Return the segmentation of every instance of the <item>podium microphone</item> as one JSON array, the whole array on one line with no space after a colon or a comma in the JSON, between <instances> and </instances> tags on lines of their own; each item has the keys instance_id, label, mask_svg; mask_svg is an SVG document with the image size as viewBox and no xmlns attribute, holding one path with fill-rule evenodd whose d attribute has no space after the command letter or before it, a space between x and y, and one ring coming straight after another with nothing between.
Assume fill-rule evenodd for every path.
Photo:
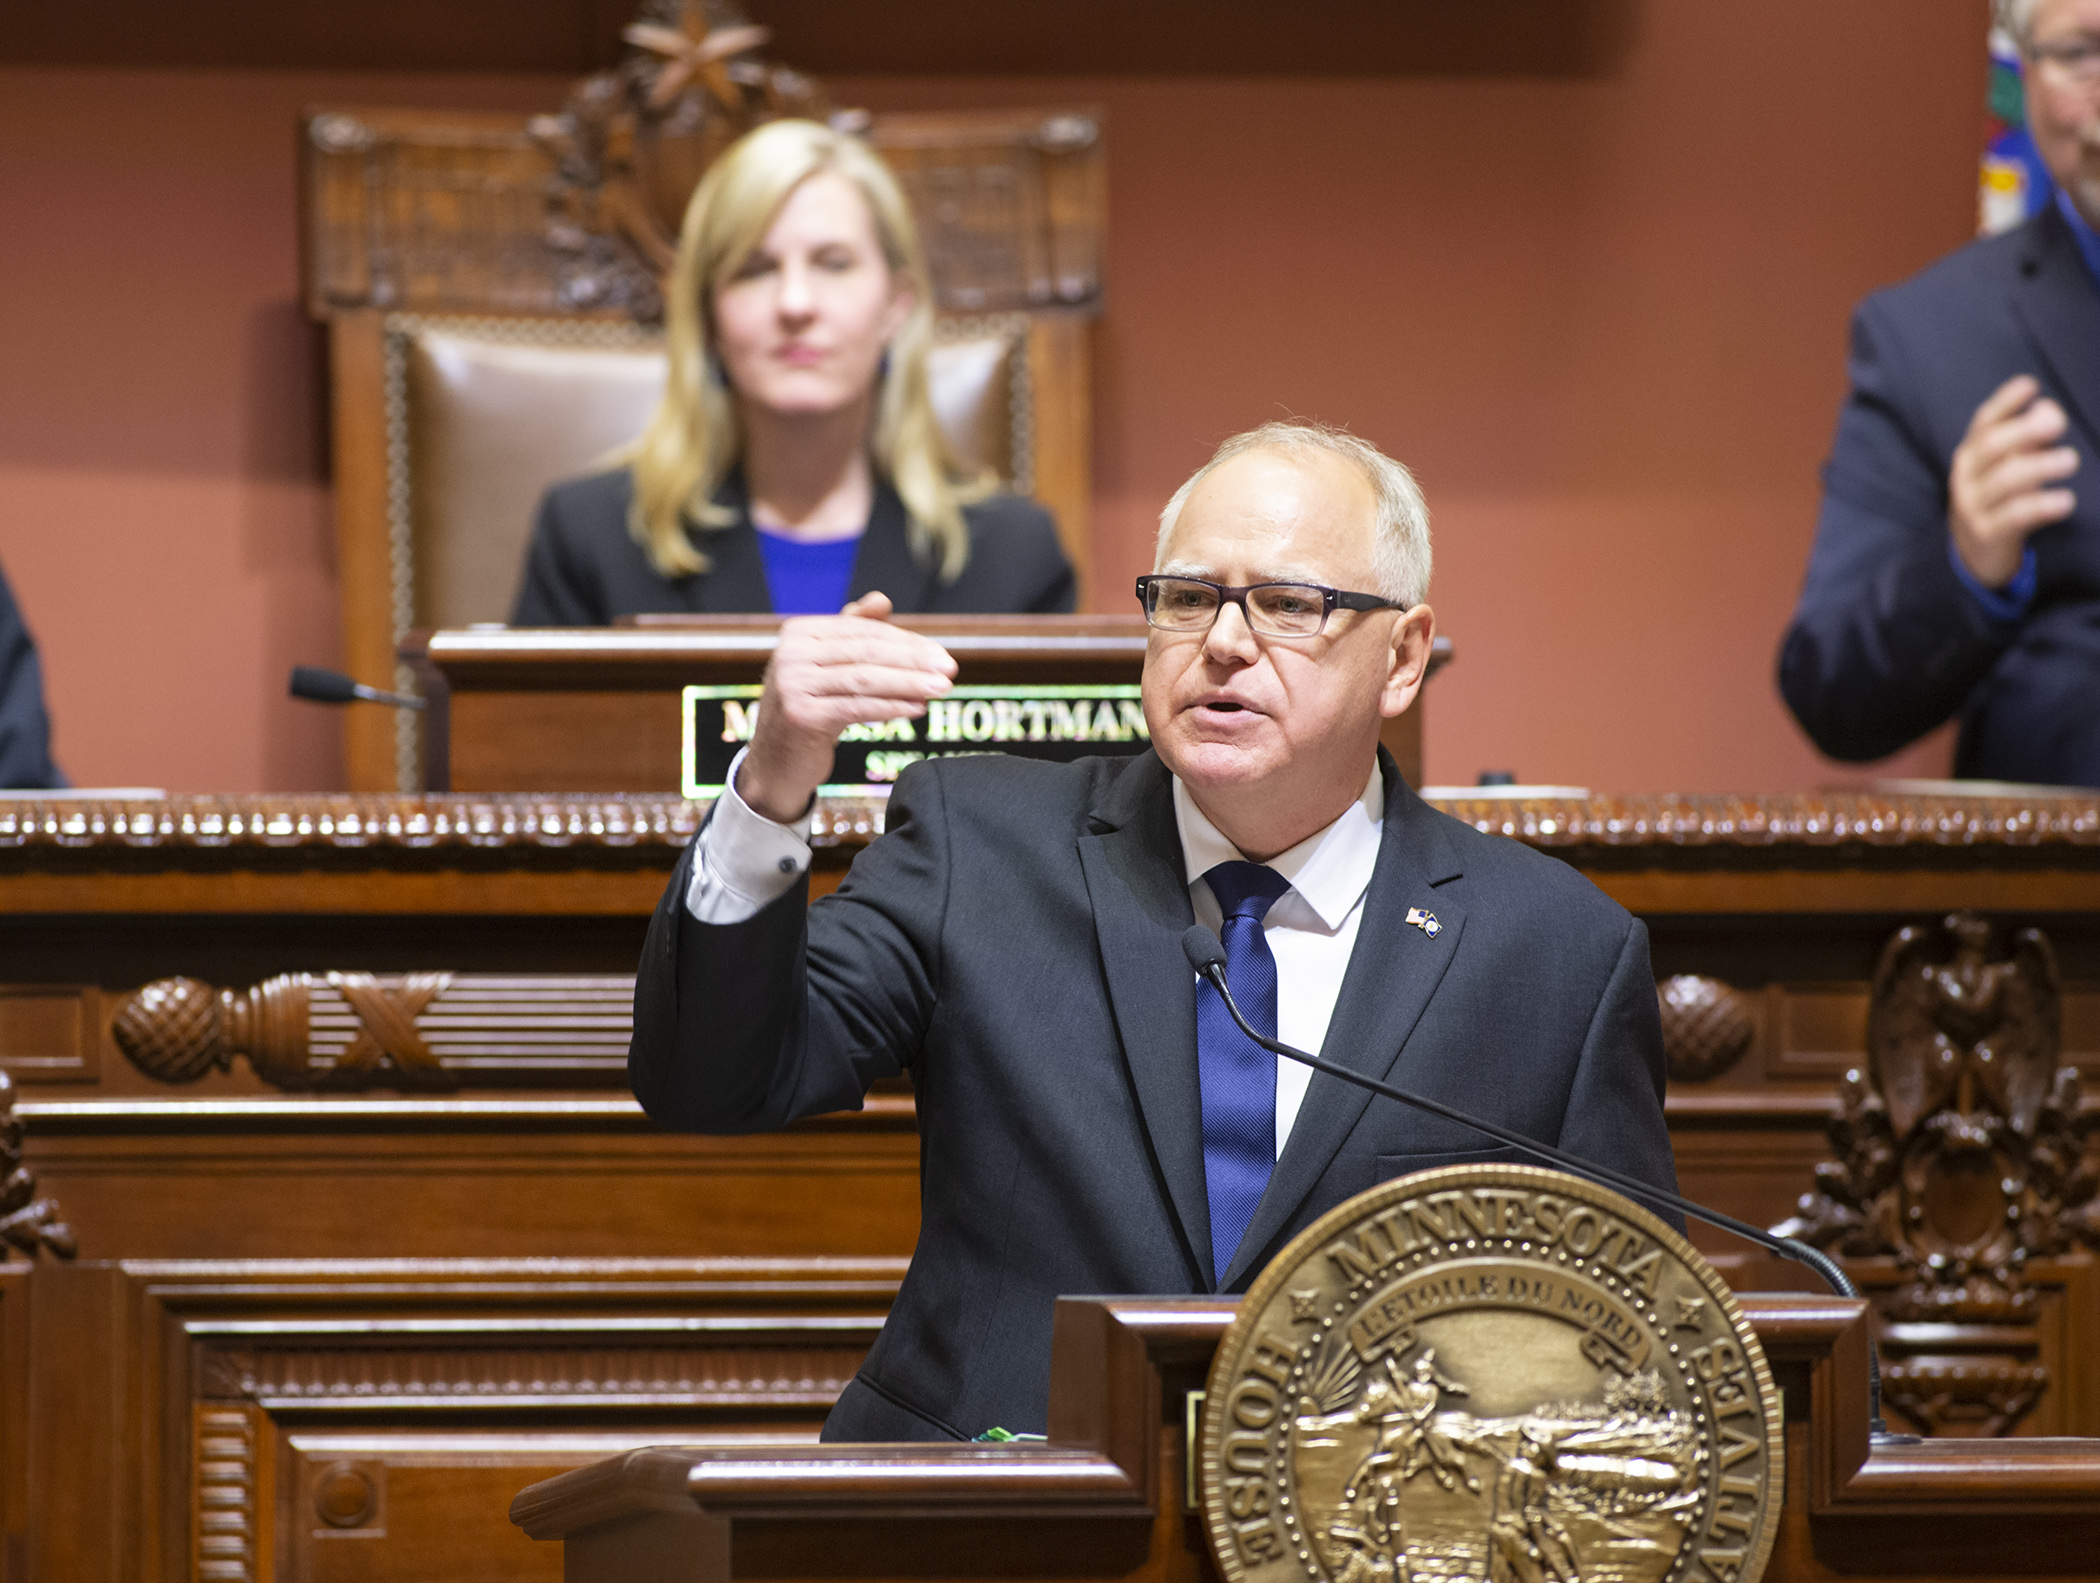
<instances>
[{"instance_id":1,"label":"podium microphone","mask_svg":"<svg viewBox=\"0 0 2100 1583\"><path fill-rule=\"evenodd\" d=\"M1201 924L1184 931L1181 944L1192 968L1215 989L1240 1031L1263 1049L1373 1093L1458 1124L1572 1174L1653 1206L1662 1206L1738 1236L1773 1253L1814 1270L1838 1296L1858 1299L1860 1291L1832 1257L1809 1244L1776 1234L1610 1168L1599 1165L1437 1102L1369 1077L1266 1036L1250 1025L1235 1003L1226 976L1226 956L1216 936ZM1879 1359L1870 1335L1870 1437L1881 1443L1912 1441L1917 1437L1890 1435L1882 1416Z\"/></svg>"},{"instance_id":2,"label":"podium microphone","mask_svg":"<svg viewBox=\"0 0 2100 1583\"><path fill-rule=\"evenodd\" d=\"M358 682L343 673L318 667L296 666L291 671L289 693L294 698L325 704L345 704L357 701L381 703L395 707L420 711L427 707L427 701L419 697L381 690Z\"/></svg>"}]
</instances>

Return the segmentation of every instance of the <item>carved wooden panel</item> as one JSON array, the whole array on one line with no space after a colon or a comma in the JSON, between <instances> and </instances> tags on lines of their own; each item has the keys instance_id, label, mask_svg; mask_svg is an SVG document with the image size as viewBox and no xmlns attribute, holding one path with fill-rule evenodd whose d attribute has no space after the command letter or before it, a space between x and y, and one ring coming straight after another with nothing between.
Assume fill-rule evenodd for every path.
<instances>
[{"instance_id":1,"label":"carved wooden panel","mask_svg":"<svg viewBox=\"0 0 2100 1583\"><path fill-rule=\"evenodd\" d=\"M31 1265L0 1262L0 1575L11 1581L28 1576L28 1549L31 1518L28 1479L32 1452L27 1431L31 1405L30 1302Z\"/></svg>"},{"instance_id":2,"label":"carved wooden panel","mask_svg":"<svg viewBox=\"0 0 2100 1583\"><path fill-rule=\"evenodd\" d=\"M1098 116L1087 111L1069 110L1046 113L989 112L951 117L877 117L868 136L896 173L917 218L941 305L957 311L985 311L1053 305L1093 306L1099 292L1105 197Z\"/></svg>"},{"instance_id":3,"label":"carved wooden panel","mask_svg":"<svg viewBox=\"0 0 2100 1583\"><path fill-rule=\"evenodd\" d=\"M1667 1066L1671 1080L1697 1082L1708 1080L1734 1067L1751 1051L1760 1033L1758 1020L1749 999L1720 981L1707 975L1680 974L1658 981L1657 988Z\"/></svg>"},{"instance_id":4,"label":"carved wooden panel","mask_svg":"<svg viewBox=\"0 0 2100 1583\"><path fill-rule=\"evenodd\" d=\"M92 1081L98 1075L100 1050L97 998L92 987L72 985L0 985L0 1071L41 1082Z\"/></svg>"},{"instance_id":5,"label":"carved wooden panel","mask_svg":"<svg viewBox=\"0 0 2100 1583\"><path fill-rule=\"evenodd\" d=\"M39 1192L37 1173L25 1162L26 1121L16 1110L13 1086L5 1072L0 1072L0 1262L16 1251L33 1259L47 1251L63 1259L75 1256L76 1242L71 1228L60 1219L61 1211L57 1199Z\"/></svg>"},{"instance_id":6,"label":"carved wooden panel","mask_svg":"<svg viewBox=\"0 0 2100 1583\"><path fill-rule=\"evenodd\" d=\"M668 1133L651 1125L629 1097L523 1096L484 1098L243 1097L47 1101L31 1106L30 1160L47 1194L63 1202L85 1258L266 1258L291 1256L548 1257L583 1254L667 1257L907 1256L917 1238L919 1144L908 1098L877 1094L863 1112L815 1120L783 1133L717 1139Z\"/></svg>"},{"instance_id":7,"label":"carved wooden panel","mask_svg":"<svg viewBox=\"0 0 2100 1583\"><path fill-rule=\"evenodd\" d=\"M1657 983L1664 1000L1664 1030L1673 1081L1707 1083L1732 1075L1751 1084L1773 1081L1835 1085L1866 1056L1870 990L1868 983L1780 982L1750 992L1701 975L1674 975ZM2086 1073L2100 1073L2100 985L2064 984L2061 994L2064 1062Z\"/></svg>"},{"instance_id":8,"label":"carved wooden panel","mask_svg":"<svg viewBox=\"0 0 2100 1583\"><path fill-rule=\"evenodd\" d=\"M1623 870L1611 854L1641 854L1645 863L1684 853L1686 876L1707 881L1709 913L1731 912L1730 877L1746 872L1853 871L1881 854L1904 854L1914 867L1926 854L1957 853L1981 890L1995 866L2016 876L2061 867L2100 877L2100 795L2030 801L2015 797L1773 793L1747 796L1665 794L1538 799L1439 798L1434 806L1482 830L1554 852L1603 878ZM0 807L0 853L48 861L64 854L258 852L443 854L469 851L609 853L641 847L681 846L697 828L707 806L660 794L363 794L184 795L134 801L26 798ZM880 808L880 800L844 799L840 812ZM2079 911L2091 911L2092 891L2078 891Z\"/></svg>"},{"instance_id":9,"label":"carved wooden panel","mask_svg":"<svg viewBox=\"0 0 2100 1583\"><path fill-rule=\"evenodd\" d=\"M279 1431L276 1454L279 1578L288 1583L393 1583L394 1579L485 1578L511 1583L562 1583L561 1557L555 1547L534 1544L509 1523L506 1510L518 1491L539 1479L635 1448L635 1433L458 1429L437 1437L336 1425L323 1428L285 1427ZM665 1426L642 1437L715 1442L724 1437L699 1428ZM781 1430L776 1438L797 1445L815 1438L812 1432Z\"/></svg>"},{"instance_id":10,"label":"carved wooden panel","mask_svg":"<svg viewBox=\"0 0 2100 1583\"><path fill-rule=\"evenodd\" d=\"M1836 1081L1865 1056L1869 995L1867 984L1809 984L1776 984L1767 989L1767 998L1775 1013L1776 1036L1770 1045L1766 1073L1773 1078Z\"/></svg>"},{"instance_id":11,"label":"carved wooden panel","mask_svg":"<svg viewBox=\"0 0 2100 1583\"><path fill-rule=\"evenodd\" d=\"M669 1441L808 1441L876 1334L902 1273L903 1261L394 1260L149 1263L60 1271L40 1340L39 1369L102 1391L129 1381L137 1440L102 1464L134 1550L126 1575L294 1583L357 1579L559 1576L543 1556L500 1535L509 1496L538 1477L639 1445ZM47 1556L70 1544L82 1570L47 1569L49 1577L104 1576L86 1530L94 1517L47 1484L34 1493L47 1518ZM36 1425L41 1446L102 1431L90 1418ZM12 1291L0 1282L0 1343Z\"/></svg>"},{"instance_id":12,"label":"carved wooden panel","mask_svg":"<svg viewBox=\"0 0 2100 1583\"><path fill-rule=\"evenodd\" d=\"M2017 1439L2100 1435L2100 1360L2095 1360L2091 1339L2100 1323L2100 1259L2087 1252L2033 1261L2026 1272L2036 1299L2035 1324L2019 1338L2019 1355L2044 1371L2050 1386L2011 1432ZM1912 1433L1920 1427L1900 1405L1936 1370L1950 1364L1960 1368L1990 1363L1989 1351L2004 1351L2004 1338L1987 1338L1988 1348L1980 1352L1949 1328L1937 1357L1922 1352L1878 1323L1885 1372L1893 1373L1914 1360L1927 1364L1887 1390L1893 1426ZM1821 1296L1824 1288L1812 1272L1738 1243L1706 1254L1737 1293L1785 1291ZM1877 1302L1894 1294L1908 1277L1890 1259L1847 1259L1844 1266L1868 1298ZM1978 1419L1949 1425L1957 1437L1977 1439ZM1965 1389L1962 1394L1973 1404L1986 1393Z\"/></svg>"},{"instance_id":13,"label":"carved wooden panel","mask_svg":"<svg viewBox=\"0 0 2100 1583\"><path fill-rule=\"evenodd\" d=\"M263 1575L270 1546L266 1519L269 1505L263 1486L260 1439L265 1420L261 1412L246 1405L193 1404L191 1531L193 1576L201 1583L251 1583Z\"/></svg>"},{"instance_id":14,"label":"carved wooden panel","mask_svg":"<svg viewBox=\"0 0 2100 1583\"><path fill-rule=\"evenodd\" d=\"M632 976L502 976L426 972L387 976L341 971L280 975L245 991L219 990L188 977L155 981L119 1002L110 1030L114 1042L140 1071L167 1084L187 1084L242 1057L264 1081L285 1089L454 1089L466 1084L526 1084L557 1087L624 1086L633 994Z\"/></svg>"},{"instance_id":15,"label":"carved wooden panel","mask_svg":"<svg viewBox=\"0 0 2100 1583\"><path fill-rule=\"evenodd\" d=\"M1874 977L1864 1068L1849 1075L1830 1136L1839 1158L1815 1169L1816 1186L1783 1231L1853 1257L1891 1257L1905 1279L1882 1303L1889 1404L1930 1433L2005 1434L2029 1413L2052 1383L2039 1355L2039 1296L2025 1272L2029 1261L2100 1246L2100 1118L2082 1105L2078 1072L2060 1061L2061 1010L2056 952L2041 930L1997 927L1975 913L1958 913L1929 925L1904 927L1888 940Z\"/></svg>"},{"instance_id":16,"label":"carved wooden panel","mask_svg":"<svg viewBox=\"0 0 2100 1583\"><path fill-rule=\"evenodd\" d=\"M80 1004L110 1003L109 1038L138 1071L164 1084L187 1084L241 1062L275 1088L450 1090L481 1085L557 1087L624 1086L634 981L626 975L483 975L436 972L392 976L338 971L281 975L244 990L220 989L191 978L157 980L124 997L73 991ZM1672 1082L1749 1088L1770 1081L1805 1081L1833 1087L1865 1057L1869 994L1866 985L1779 983L1746 993L1708 975L1674 974L1658 980L1657 991ZM2080 1038L2100 1032L2100 991L2081 989L2063 996L2065 1024ZM2100 1070L2100 1048L2065 1048L2066 1065Z\"/></svg>"},{"instance_id":17,"label":"carved wooden panel","mask_svg":"<svg viewBox=\"0 0 2100 1583\"><path fill-rule=\"evenodd\" d=\"M449 1095L408 1091L383 1043L365 1089L322 1083L283 1095L239 1054L178 1087L140 1071L106 1031L123 1001L151 981L182 975L243 1000L256 1030L258 986L303 973L311 1007L339 991L330 973L368 972L390 996L412 975L450 976L407 1024L436 1052L430 1017L471 980L589 979L623 986L670 865L703 810L671 797L268 798L9 805L0 811L0 920L13 980L32 995L91 1007L100 1061L94 1078L25 1079L26 1161L91 1258L277 1260L314 1255L461 1259L883 1256L901 1263L917 1228L917 1143L908 1095L878 1094L868 1112L762 1138L698 1139L657 1132L618 1091L527 1070L522 1038ZM1817 800L1772 798L1719 822L1690 817L1729 800L1602 799L1515 814L1471 800L1449 805L1491 827L1531 819L1533 841L1611 888L1668 885L1670 907L1648 914L1659 980L1686 974L1726 987L1755 1030L1750 1047L1710 1077L1674 1081L1669 1120L1686 1191L1765 1224L1783 1218L1824 1160L1842 1072L1865 1062L1868 991L1883 943L1934 912L1862 907L1857 886L1916 885L2010 897L2001 922L2044 927L2061 958L2063 1062L2086 1060L2100 1006L2100 847L2053 803L2039 833L2010 804L1956 802L1959 820L1893 817L1919 800L1848 799L1848 820L1889 814L1882 843L1810 832ZM675 1401L600 1426L580 1390L542 1393L552 1429L520 1392L497 1427L472 1422L510 1346L396 1336L357 1362L373 1374L298 1372L326 1339L310 1332L281 1347L275 1328L327 1312L256 1309L273 1334L210 1338L225 1395L187 1393L147 1430L123 1402L162 1399L152 1350L126 1331L129 1297L54 1312L47 1327L93 1352L94 1371L37 1370L63 1428L29 1463L72 1490L115 1490L100 1508L23 1498L39 1522L69 1521L75 1577L180 1575L199 1538L186 1493L164 1520L133 1493L194 1453L194 1404L260 1412L257 1542L302 1577L369 1577L361 1557L411 1556L407 1576L459 1576L444 1547L466 1513L549 1470L609 1455L630 1425L639 1439L813 1430L815 1408L786 1406L767 1372L761 1409L730 1405L754 1364L706 1360L676 1338L556 1347L579 1377L618 1372L584 1354L662 1355L629 1376L664 1381ZM2028 1342L2051 1383L2018 1432L2067 1433L2100 1428L2084 1337L2100 1324L2093 1280L2068 1258L2028 1265L2038 1304ZM881 826L880 801L826 806L820 867L833 877ZM328 1001L331 1067L363 1025L347 997ZM1912 1348L1914 1381L1965 1355L1941 1346ZM0 1330L29 1266L0 1263ZM446 1382L453 1390L401 1393L398 1367ZM515 1313L548 1318L577 1311L517 1297ZM97 1276L42 1258L35 1279ZM747 1410L766 1418L758 1430L722 1428ZM16 1419L0 1400L0 1458ZM1629 828L1663 805L1678 819Z\"/></svg>"},{"instance_id":18,"label":"carved wooden panel","mask_svg":"<svg viewBox=\"0 0 2100 1583\"><path fill-rule=\"evenodd\" d=\"M203 1399L247 1399L274 1411L385 1402L431 1408L516 1409L527 1406L585 1410L830 1409L873 1337L872 1322L782 1319L765 1331L741 1317L719 1324L658 1318L646 1329L598 1327L550 1318L470 1335L460 1321L448 1320L441 1340L406 1325L349 1347L292 1322L260 1343L213 1345L198 1357L198 1392Z\"/></svg>"},{"instance_id":19,"label":"carved wooden panel","mask_svg":"<svg viewBox=\"0 0 2100 1583\"><path fill-rule=\"evenodd\" d=\"M344 107L313 112L305 125L307 304L315 317L357 309L542 314L654 311L653 293L634 291L640 273L615 252L590 240L608 233L576 224L574 204L552 202L564 147L560 138L535 136L534 117L467 112ZM980 312L1097 304L1105 208L1100 123L1085 109L876 116L866 135L898 172L922 229L938 304L944 312Z\"/></svg>"},{"instance_id":20,"label":"carved wooden panel","mask_svg":"<svg viewBox=\"0 0 2100 1583\"><path fill-rule=\"evenodd\" d=\"M1687 1085L1671 1092L1666 1111L1681 1193L1763 1226L1775 1223L1792 1212L1802 1184L1811 1180L1815 1165L1828 1157L1827 1124L1836 1107L1835 1099L1816 1094L1782 1096L1702 1091ZM1745 1245L1728 1233L1694 1223L1689 1227L1691 1241L1709 1256L1740 1253Z\"/></svg>"}]
</instances>

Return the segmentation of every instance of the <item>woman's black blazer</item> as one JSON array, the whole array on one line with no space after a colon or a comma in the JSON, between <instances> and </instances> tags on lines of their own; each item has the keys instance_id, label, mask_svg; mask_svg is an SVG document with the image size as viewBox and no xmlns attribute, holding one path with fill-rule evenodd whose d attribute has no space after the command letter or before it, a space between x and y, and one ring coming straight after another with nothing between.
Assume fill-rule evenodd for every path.
<instances>
[{"instance_id":1,"label":"woman's black blazer","mask_svg":"<svg viewBox=\"0 0 2100 1583\"><path fill-rule=\"evenodd\" d=\"M542 498L511 623L518 626L592 626L640 613L765 614L772 610L758 536L751 524L741 482L732 478L717 499L737 512L735 525L694 535L712 562L709 572L668 579L655 570L627 528L632 476L624 468L556 484ZM888 595L898 613L1059 613L1072 611L1076 593L1074 574L1060 546L1051 514L1029 499L1000 494L963 508L971 542L967 562L957 579L948 583L911 552L904 504L888 483L878 481L871 515L855 561L848 598L878 590Z\"/></svg>"}]
</instances>

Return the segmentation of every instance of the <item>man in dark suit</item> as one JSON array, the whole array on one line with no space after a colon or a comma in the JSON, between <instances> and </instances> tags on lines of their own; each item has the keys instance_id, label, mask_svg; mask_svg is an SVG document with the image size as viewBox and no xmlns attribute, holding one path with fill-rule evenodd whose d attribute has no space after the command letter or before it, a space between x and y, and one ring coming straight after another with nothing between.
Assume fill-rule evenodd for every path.
<instances>
[{"instance_id":1,"label":"man in dark suit","mask_svg":"<svg viewBox=\"0 0 2100 1583\"><path fill-rule=\"evenodd\" d=\"M1854 318L1849 395L1826 470L1824 502L1802 596L1780 653L1780 688L1797 718L1823 752L1848 761L1884 757L1959 713L1962 723L1954 768L1962 776L2100 787L2100 488L2070 488L2100 452L2100 0L2017 0L2000 8L2025 54L2030 131L2058 186L2053 203L2019 230L1969 246L1909 281L1867 298Z\"/></svg>"},{"instance_id":2,"label":"man in dark suit","mask_svg":"<svg viewBox=\"0 0 2100 1583\"><path fill-rule=\"evenodd\" d=\"M1152 627L1142 686L1152 751L1059 766L986 756L915 764L895 785L886 826L834 896L807 906L802 823L847 724L914 714L948 687L954 662L932 642L884 623L885 600L783 626L755 735L657 912L638 977L631 1080L653 1117L700 1131L749 1132L858 1103L870 1081L909 1072L922 1136L922 1233L884 1333L826 1424L828 1438L896 1440L1044 1429L1053 1300L1060 1294L1239 1291L1289 1238L1326 1210L1383 1179L1449 1162L1512 1158L1476 1134L1267 1055L1238 1032L1182 954L1192 921L1221 931L1235 996L1272 1035L1668 1187L1673 1184L1655 992L1644 928L1565 865L1432 811L1377 748L1380 722L1408 708L1423 680L1432 633L1426 512L1405 470L1346 433L1274 424L1231 441L1168 505L1144 599Z\"/></svg>"}]
</instances>

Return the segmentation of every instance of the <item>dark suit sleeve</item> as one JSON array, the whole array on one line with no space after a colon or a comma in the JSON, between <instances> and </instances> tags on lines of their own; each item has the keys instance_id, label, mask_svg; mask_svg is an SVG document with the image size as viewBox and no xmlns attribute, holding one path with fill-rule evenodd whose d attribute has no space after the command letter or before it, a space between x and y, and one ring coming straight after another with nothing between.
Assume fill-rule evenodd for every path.
<instances>
[{"instance_id":1,"label":"dark suit sleeve","mask_svg":"<svg viewBox=\"0 0 2100 1583\"><path fill-rule=\"evenodd\" d=\"M49 757L49 731L38 652L4 577L0 575L0 785L10 789L58 788L70 784Z\"/></svg>"},{"instance_id":2,"label":"dark suit sleeve","mask_svg":"<svg viewBox=\"0 0 2100 1583\"><path fill-rule=\"evenodd\" d=\"M840 891L811 908L803 883L742 924L709 926L694 919L684 906L693 853L682 860L651 924L637 981L629 1081L648 1114L665 1124L715 1134L775 1129L801 1117L859 1106L870 1083L913 1067L934 1010L948 869L938 776L916 768L901 778L891 798L885 835L861 852Z\"/></svg>"},{"instance_id":3,"label":"dark suit sleeve","mask_svg":"<svg viewBox=\"0 0 2100 1583\"><path fill-rule=\"evenodd\" d=\"M520 586L509 621L512 626L573 627L607 625L613 617L587 555L579 554L579 534L592 525L575 521L574 493L557 486L543 494L536 516Z\"/></svg>"},{"instance_id":4,"label":"dark suit sleeve","mask_svg":"<svg viewBox=\"0 0 2100 1583\"><path fill-rule=\"evenodd\" d=\"M1045 509L1038 513L1040 520L1040 535L1031 556L1034 573L1031 580L1033 586L1020 608L1028 614L1061 614L1073 612L1076 604L1076 577L1056 532L1054 517Z\"/></svg>"},{"instance_id":5,"label":"dark suit sleeve","mask_svg":"<svg viewBox=\"0 0 2100 1583\"><path fill-rule=\"evenodd\" d=\"M1634 918L1592 1016L1557 1143L1565 1151L1674 1192L1676 1188L1674 1160L1663 1107L1667 1078L1647 930ZM1681 1231L1683 1222L1676 1213L1658 1208L1654 1211Z\"/></svg>"},{"instance_id":6,"label":"dark suit sleeve","mask_svg":"<svg viewBox=\"0 0 2100 1583\"><path fill-rule=\"evenodd\" d=\"M1038 503L1024 497L1000 494L966 505L963 513L971 531L970 558L958 582L940 595L940 607L958 612L1045 614L1069 613L1076 607L1076 576L1060 542L1053 515Z\"/></svg>"},{"instance_id":7,"label":"dark suit sleeve","mask_svg":"<svg viewBox=\"0 0 2100 1583\"><path fill-rule=\"evenodd\" d=\"M1893 753L1952 717L2009 646L2019 629L1993 620L1962 584L1949 561L1946 476L1952 453L1928 433L1918 408L1923 395L1905 361L1903 334L1882 305L1870 298L1854 318L1850 388L1826 471L1824 499L1803 592L1780 652L1779 687L1799 722L1820 749L1834 758L1863 762Z\"/></svg>"}]
</instances>

